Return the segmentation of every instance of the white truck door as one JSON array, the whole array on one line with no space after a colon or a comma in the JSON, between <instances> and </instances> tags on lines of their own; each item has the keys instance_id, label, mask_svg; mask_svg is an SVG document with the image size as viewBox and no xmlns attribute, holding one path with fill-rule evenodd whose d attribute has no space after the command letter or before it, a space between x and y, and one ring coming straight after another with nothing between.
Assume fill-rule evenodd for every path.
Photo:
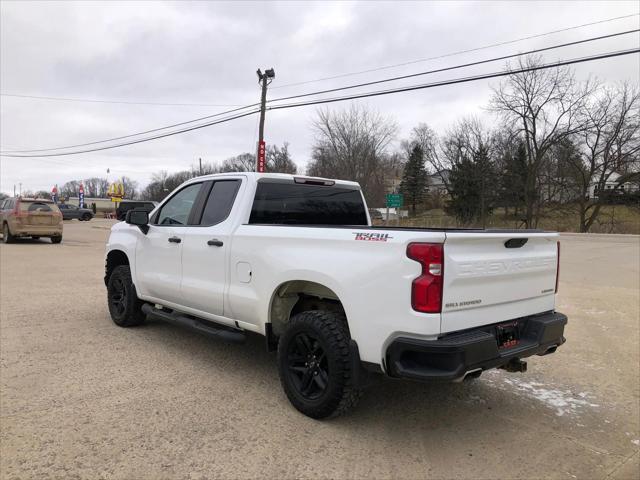
<instances>
[{"instance_id":1,"label":"white truck door","mask_svg":"<svg viewBox=\"0 0 640 480\"><path fill-rule=\"evenodd\" d=\"M195 201L202 186L202 182L185 186L171 197L151 219L149 230L145 236L141 234L136 247L136 285L141 295L153 297L160 300L181 304L180 285L182 272L181 263L183 244L187 227Z\"/></svg>"},{"instance_id":2,"label":"white truck door","mask_svg":"<svg viewBox=\"0 0 640 480\"><path fill-rule=\"evenodd\" d=\"M182 304L199 311L218 316L224 316L224 298L227 276L227 267L232 229L232 218L231 211L242 181L240 178L226 178L207 183L204 188L207 190L201 210L200 218L195 218L194 224L186 229L182 255L182 275L181 290Z\"/></svg>"}]
</instances>

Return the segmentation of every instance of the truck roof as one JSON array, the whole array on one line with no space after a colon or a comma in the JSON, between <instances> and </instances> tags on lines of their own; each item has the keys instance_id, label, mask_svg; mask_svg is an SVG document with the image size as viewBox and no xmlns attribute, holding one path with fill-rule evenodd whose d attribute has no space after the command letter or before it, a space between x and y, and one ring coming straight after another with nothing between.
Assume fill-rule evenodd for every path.
<instances>
[{"instance_id":1,"label":"truck roof","mask_svg":"<svg viewBox=\"0 0 640 480\"><path fill-rule=\"evenodd\" d=\"M296 178L301 179L321 181L330 181L336 184L349 186L360 189L360 185L356 182L344 180L323 178L321 177L315 177L303 175L298 175L279 173L268 173L246 172L227 172L225 173L220 173L201 176L190 180L190 182L197 179L213 179L227 176L244 175L257 181L260 179L272 179L289 180L294 181Z\"/></svg>"}]
</instances>

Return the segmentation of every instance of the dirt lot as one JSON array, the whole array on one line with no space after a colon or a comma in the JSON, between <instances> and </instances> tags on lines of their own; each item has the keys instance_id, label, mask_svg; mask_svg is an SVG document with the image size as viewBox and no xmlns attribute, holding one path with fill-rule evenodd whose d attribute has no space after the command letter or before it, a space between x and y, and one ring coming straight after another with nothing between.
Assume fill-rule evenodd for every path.
<instances>
[{"instance_id":1,"label":"dirt lot","mask_svg":"<svg viewBox=\"0 0 640 480\"><path fill-rule=\"evenodd\" d=\"M324 422L312 421L293 410L280 388L273 354L266 353L260 337L251 338L245 345L228 345L159 322L134 329L121 329L112 324L106 309L103 275L103 252L109 224L104 220L66 222L63 245L51 245L46 239L0 246L0 345L1 349L0 446L0 478L375 478L639 478L640 422L639 322L640 238L617 236L563 236L559 310L568 315L567 344L554 355L532 358L526 375L491 371L476 381L449 385L428 385L382 379L374 384L352 415Z\"/></svg>"}]
</instances>

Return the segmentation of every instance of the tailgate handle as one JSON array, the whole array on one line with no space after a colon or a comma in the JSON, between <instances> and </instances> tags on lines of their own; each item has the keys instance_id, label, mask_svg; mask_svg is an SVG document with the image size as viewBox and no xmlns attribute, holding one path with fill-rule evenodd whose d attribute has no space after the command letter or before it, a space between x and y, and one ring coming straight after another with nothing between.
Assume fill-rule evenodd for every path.
<instances>
[{"instance_id":1,"label":"tailgate handle","mask_svg":"<svg viewBox=\"0 0 640 480\"><path fill-rule=\"evenodd\" d=\"M519 248L526 244L528 240L528 238L514 238L507 240L504 244L506 248Z\"/></svg>"}]
</instances>

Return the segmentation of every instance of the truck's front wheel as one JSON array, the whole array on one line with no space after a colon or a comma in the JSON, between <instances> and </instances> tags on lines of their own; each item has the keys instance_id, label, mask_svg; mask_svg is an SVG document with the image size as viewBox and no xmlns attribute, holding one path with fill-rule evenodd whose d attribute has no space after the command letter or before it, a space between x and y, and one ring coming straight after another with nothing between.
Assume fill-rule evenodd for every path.
<instances>
[{"instance_id":1,"label":"truck's front wheel","mask_svg":"<svg viewBox=\"0 0 640 480\"><path fill-rule=\"evenodd\" d=\"M349 345L350 338L344 315L327 311L307 311L295 315L291 320L287 329L280 338L278 348L278 364L281 382L287 396L295 408L309 417L319 419L343 414L355 405L360 397L361 391L354 383L354 376Z\"/></svg>"},{"instance_id":2,"label":"truck's front wheel","mask_svg":"<svg viewBox=\"0 0 640 480\"><path fill-rule=\"evenodd\" d=\"M141 309L143 303L138 299L135 288L131 278L130 269L128 265L120 265L115 268L108 279L107 291L109 312L115 324L122 327L136 326L144 322L145 316Z\"/></svg>"}]
</instances>

